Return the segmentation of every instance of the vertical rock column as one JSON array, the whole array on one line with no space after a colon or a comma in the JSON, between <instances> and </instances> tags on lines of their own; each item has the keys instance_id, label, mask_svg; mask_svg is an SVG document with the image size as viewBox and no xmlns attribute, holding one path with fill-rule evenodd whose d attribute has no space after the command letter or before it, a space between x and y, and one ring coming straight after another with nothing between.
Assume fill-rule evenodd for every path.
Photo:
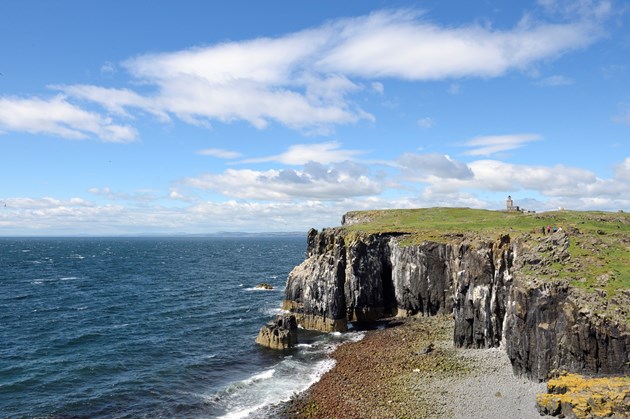
<instances>
[{"instance_id":1,"label":"vertical rock column","mask_svg":"<svg viewBox=\"0 0 630 419\"><path fill-rule=\"evenodd\" d=\"M508 235L502 235L493 243L478 242L471 244L461 244L457 251L457 257L453 262L453 269L455 276L454 308L453 313L455 322L454 331L454 342L457 347L487 348L499 346L501 342L505 312L505 301L512 283L511 269L513 258L513 252Z\"/></svg>"}]
</instances>

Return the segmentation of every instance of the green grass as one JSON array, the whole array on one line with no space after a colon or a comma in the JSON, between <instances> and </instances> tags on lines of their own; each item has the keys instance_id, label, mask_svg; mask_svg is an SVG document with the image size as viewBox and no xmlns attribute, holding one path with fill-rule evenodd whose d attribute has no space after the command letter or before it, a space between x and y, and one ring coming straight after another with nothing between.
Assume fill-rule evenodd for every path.
<instances>
[{"instance_id":1,"label":"green grass","mask_svg":"<svg viewBox=\"0 0 630 419\"><path fill-rule=\"evenodd\" d=\"M566 228L572 226L582 230L593 232L600 230L607 233L630 231L630 214L622 213L559 211L542 213L525 214L521 213L460 208L428 208L423 209L385 210L352 212L348 215L358 215L370 220L366 222L346 227L350 231L361 231L369 233L387 233L391 232L424 233L431 235L441 235L465 231L491 234L512 232L519 233L538 231L545 225L549 225Z\"/></svg>"}]
</instances>

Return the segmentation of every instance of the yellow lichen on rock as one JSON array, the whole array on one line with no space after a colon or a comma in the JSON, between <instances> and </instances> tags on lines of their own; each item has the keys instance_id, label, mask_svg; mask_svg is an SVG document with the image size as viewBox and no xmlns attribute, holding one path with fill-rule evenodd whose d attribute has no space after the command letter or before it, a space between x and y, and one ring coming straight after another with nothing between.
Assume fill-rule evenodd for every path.
<instances>
[{"instance_id":1,"label":"yellow lichen on rock","mask_svg":"<svg viewBox=\"0 0 630 419\"><path fill-rule=\"evenodd\" d=\"M547 393L537 395L537 403L540 413L553 416L561 415L570 417L585 418L601 418L614 417L625 418L630 416L630 377L587 377L577 374L570 374L563 372L556 378L550 379L547 385Z\"/></svg>"}]
</instances>

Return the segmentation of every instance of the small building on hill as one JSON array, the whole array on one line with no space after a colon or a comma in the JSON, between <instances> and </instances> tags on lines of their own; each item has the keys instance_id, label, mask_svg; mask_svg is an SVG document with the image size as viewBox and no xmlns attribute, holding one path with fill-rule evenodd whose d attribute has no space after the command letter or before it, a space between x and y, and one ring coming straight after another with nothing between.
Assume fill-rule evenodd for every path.
<instances>
[{"instance_id":1,"label":"small building on hill","mask_svg":"<svg viewBox=\"0 0 630 419\"><path fill-rule=\"evenodd\" d=\"M514 204L513 200L511 196L508 196L506 202L506 211L511 212L520 212L521 210L519 206L514 206Z\"/></svg>"}]
</instances>

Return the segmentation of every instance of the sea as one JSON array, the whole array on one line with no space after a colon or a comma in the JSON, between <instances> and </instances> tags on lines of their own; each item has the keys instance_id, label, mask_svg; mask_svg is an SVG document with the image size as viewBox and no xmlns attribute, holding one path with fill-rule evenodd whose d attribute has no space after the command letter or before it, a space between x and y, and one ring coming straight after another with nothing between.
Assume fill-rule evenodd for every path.
<instances>
[{"instance_id":1,"label":"sea","mask_svg":"<svg viewBox=\"0 0 630 419\"><path fill-rule=\"evenodd\" d=\"M279 314L288 272L304 260L306 237L276 237L0 238L0 417L16 418L29 417L150 418L162 417L193 418L277 418L284 402L308 388L334 365L329 355L339 343L362 338L361 333L304 333L297 348L283 351L271 350L257 345L254 340L261 326ZM273 290L256 289L256 285L263 282L272 284Z\"/></svg>"}]
</instances>

